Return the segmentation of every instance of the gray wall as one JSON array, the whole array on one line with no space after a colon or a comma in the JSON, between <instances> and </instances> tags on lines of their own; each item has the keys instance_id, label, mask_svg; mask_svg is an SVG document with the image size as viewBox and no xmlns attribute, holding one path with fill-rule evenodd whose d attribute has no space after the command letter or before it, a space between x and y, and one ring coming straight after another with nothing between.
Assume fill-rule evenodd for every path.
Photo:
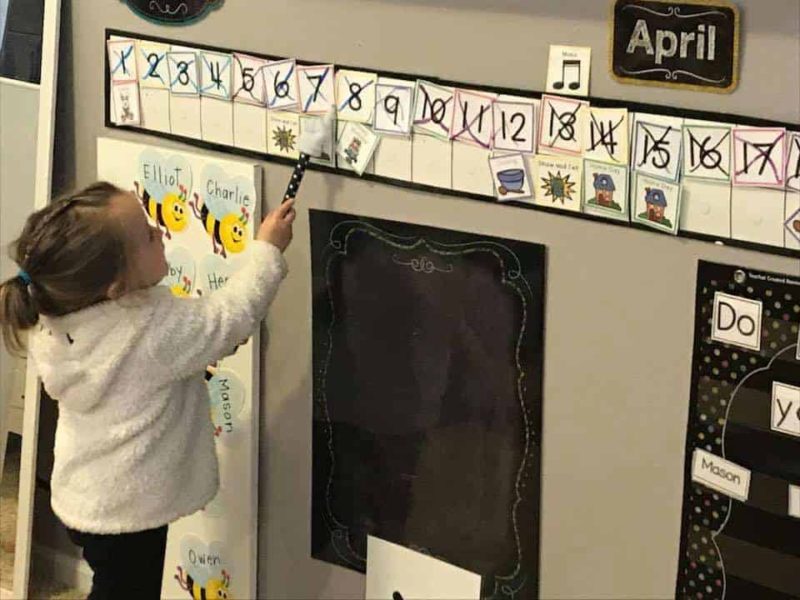
<instances>
[{"instance_id":1,"label":"gray wall","mask_svg":"<svg viewBox=\"0 0 800 600\"><path fill-rule=\"evenodd\" d=\"M698 259L741 263L751 267L800 274L798 261L507 207L500 207L310 172L302 191L295 241L287 254L292 270L269 317L270 343L264 358L264 402L261 444L260 592L263 598L355 598L363 592L362 576L309 559L311 381L310 308L310 267L307 207L318 207L540 242L548 246L541 573L543 598L666 598L674 594L692 341L695 269ZM559 42L593 46L592 94L800 122L800 4L795 0L748 0L744 6L741 85L731 96L618 85L607 73L608 1L570 0L229 0L206 20L186 28L163 28L138 19L119 1L73 0L71 20L74 63L69 102L74 104L74 139L60 149L74 157L74 170L59 177L85 184L95 177L95 137L105 135L175 146L160 140L103 129L103 28L112 27L221 46L514 87L543 89L548 45ZM290 169L266 164L266 198L272 206L282 194Z\"/></svg>"}]
</instances>

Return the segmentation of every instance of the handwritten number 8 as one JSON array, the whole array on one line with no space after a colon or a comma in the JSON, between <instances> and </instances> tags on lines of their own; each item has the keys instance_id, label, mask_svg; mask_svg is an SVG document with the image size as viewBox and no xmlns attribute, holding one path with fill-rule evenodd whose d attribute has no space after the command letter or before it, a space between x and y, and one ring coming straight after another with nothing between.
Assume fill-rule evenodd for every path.
<instances>
[{"instance_id":1,"label":"handwritten number 8","mask_svg":"<svg viewBox=\"0 0 800 600\"><path fill-rule=\"evenodd\" d=\"M362 85L356 82L354 82L349 84L350 96L348 100L348 105L351 110L356 111L361 110L363 103L360 94L363 89Z\"/></svg>"},{"instance_id":2,"label":"handwritten number 8","mask_svg":"<svg viewBox=\"0 0 800 600\"><path fill-rule=\"evenodd\" d=\"M181 61L177 63L178 71L178 80L181 85L185 86L189 84L191 80L189 73L188 74L189 63L185 61Z\"/></svg>"}]
</instances>

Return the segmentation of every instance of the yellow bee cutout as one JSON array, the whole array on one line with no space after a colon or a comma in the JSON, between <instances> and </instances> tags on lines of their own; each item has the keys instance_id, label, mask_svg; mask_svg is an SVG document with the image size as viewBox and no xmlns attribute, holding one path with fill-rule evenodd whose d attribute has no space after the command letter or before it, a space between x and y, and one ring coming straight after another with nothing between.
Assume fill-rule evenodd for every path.
<instances>
[{"instance_id":1,"label":"yellow bee cutout","mask_svg":"<svg viewBox=\"0 0 800 600\"><path fill-rule=\"evenodd\" d=\"M233 600L229 590L230 582L230 576L223 568L220 579L210 578L203 585L194 580L188 572L184 573L182 568L178 566L178 574L173 576L182 588L188 592L193 600Z\"/></svg>"},{"instance_id":2,"label":"yellow bee cutout","mask_svg":"<svg viewBox=\"0 0 800 600\"><path fill-rule=\"evenodd\" d=\"M193 200L190 204L196 217L200 220L211 238L215 255L220 253L222 257L227 257L227 252L235 254L243 251L246 245L247 227L250 217L249 213L245 207L241 207L239 213L225 211L225 214L215 214L220 211L212 210L196 192Z\"/></svg>"},{"instance_id":3,"label":"yellow bee cutout","mask_svg":"<svg viewBox=\"0 0 800 600\"><path fill-rule=\"evenodd\" d=\"M148 215L164 232L167 239L171 239L171 232L179 232L186 228L188 221L186 206L187 202L187 189L181 185L179 195L169 191L160 199L155 198L145 189L140 188L140 184L137 180L134 184L137 196Z\"/></svg>"},{"instance_id":4,"label":"yellow bee cutout","mask_svg":"<svg viewBox=\"0 0 800 600\"><path fill-rule=\"evenodd\" d=\"M170 290L174 296L181 298L187 298L191 296L192 285L192 281L188 276L184 276L181 282L174 284L170 286Z\"/></svg>"}]
</instances>

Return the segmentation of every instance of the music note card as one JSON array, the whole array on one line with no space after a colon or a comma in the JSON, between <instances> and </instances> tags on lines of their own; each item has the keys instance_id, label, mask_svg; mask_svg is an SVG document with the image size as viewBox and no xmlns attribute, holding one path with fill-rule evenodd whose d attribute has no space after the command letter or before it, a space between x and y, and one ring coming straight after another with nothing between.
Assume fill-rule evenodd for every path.
<instances>
[{"instance_id":1,"label":"music note card","mask_svg":"<svg viewBox=\"0 0 800 600\"><path fill-rule=\"evenodd\" d=\"M546 91L550 93L558 93L563 95L588 96L589 88L591 57L591 47L582 47L551 45L549 59Z\"/></svg>"}]
</instances>

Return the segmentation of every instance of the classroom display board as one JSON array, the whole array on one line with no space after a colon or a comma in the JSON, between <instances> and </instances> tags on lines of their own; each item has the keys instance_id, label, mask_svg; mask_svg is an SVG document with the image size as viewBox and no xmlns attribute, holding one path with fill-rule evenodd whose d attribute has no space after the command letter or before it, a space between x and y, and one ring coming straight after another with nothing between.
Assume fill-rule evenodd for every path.
<instances>
[{"instance_id":1,"label":"classroom display board","mask_svg":"<svg viewBox=\"0 0 800 600\"><path fill-rule=\"evenodd\" d=\"M800 406L800 277L755 271L747 268L701 262L698 273L692 382L685 464L685 482L680 555L676 597L704 600L773 600L800 597Z\"/></svg>"},{"instance_id":2,"label":"classroom display board","mask_svg":"<svg viewBox=\"0 0 800 600\"><path fill-rule=\"evenodd\" d=\"M195 44L188 46L164 39L107 29L106 125L123 127L267 160L294 161L299 157L297 142L303 127L314 127L331 104L336 106L338 123L332 128L328 153L311 167L399 185L621 225L669 235L678 235L800 257L800 127L794 124L586 97L575 97L446 81L426 76L382 72ZM561 94L570 91L562 69Z\"/></svg>"},{"instance_id":3,"label":"classroom display board","mask_svg":"<svg viewBox=\"0 0 800 600\"><path fill-rule=\"evenodd\" d=\"M162 283L180 298L207 297L223 287L228 279L246 260L254 223L258 223L260 212L261 170L257 165L109 139L98 139L98 176L136 194L152 223L163 232L169 271ZM259 410L258 343L257 336L241 344L233 354L208 367L205 376L210 396L209 417L214 423L220 472L220 492L203 510L170 524L162 588L162 598L255 598L256 588L258 414Z\"/></svg>"},{"instance_id":4,"label":"classroom display board","mask_svg":"<svg viewBox=\"0 0 800 600\"><path fill-rule=\"evenodd\" d=\"M318 210L311 210L314 399L313 442L312 556L364 573L366 569L368 535L405 546L481 576L483 598L537 598L538 580L543 338L544 247L535 244Z\"/></svg>"}]
</instances>

